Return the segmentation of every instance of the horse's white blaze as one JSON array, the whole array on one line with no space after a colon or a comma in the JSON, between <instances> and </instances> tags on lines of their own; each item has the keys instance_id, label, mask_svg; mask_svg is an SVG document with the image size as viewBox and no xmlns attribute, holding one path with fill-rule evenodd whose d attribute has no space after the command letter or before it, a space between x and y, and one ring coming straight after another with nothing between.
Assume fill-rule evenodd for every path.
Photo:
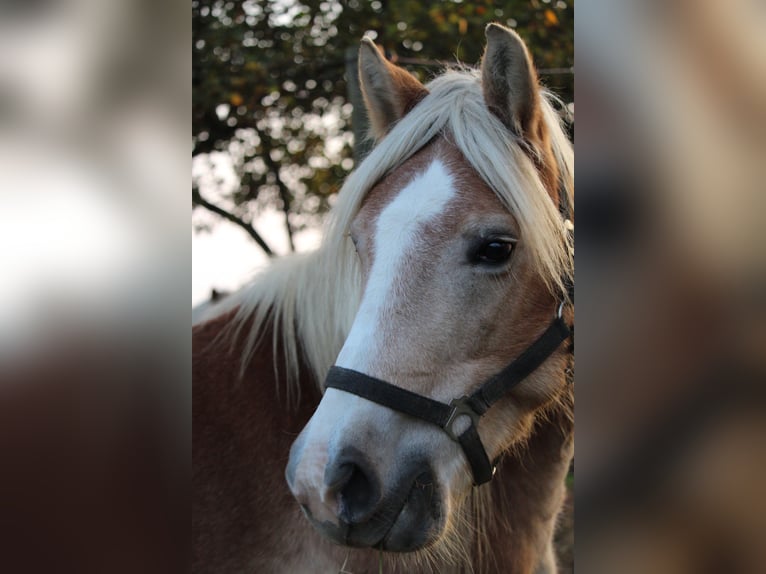
<instances>
[{"instance_id":1,"label":"horse's white blaze","mask_svg":"<svg viewBox=\"0 0 766 574\"><path fill-rule=\"evenodd\" d=\"M437 158L430 165L427 170L412 180L381 213L376 224L374 239L374 259L361 304L349 334L336 361L338 366L368 373L376 358L376 353L385 352L378 340L381 323L384 319L386 309L391 307L396 297L395 289L396 279L403 271L402 265L423 225L437 218L444 210L456 192L453 179L443 162Z\"/></svg>"},{"instance_id":2,"label":"horse's white blaze","mask_svg":"<svg viewBox=\"0 0 766 574\"><path fill-rule=\"evenodd\" d=\"M443 162L437 159L433 161L425 171L413 178L381 212L375 225L373 241L373 261L361 303L348 337L336 361L339 366L369 373L370 368L385 350L379 342L387 312L396 302L396 278L406 272L403 266L423 225L436 220L456 193L453 179ZM388 446L399 441L398 427L391 422L397 414L353 395L333 389L328 389L314 415L304 430L305 437L301 447L294 455L302 460L296 469L293 486L294 493L319 493L319 504L311 504L311 510L315 518L321 521L336 521L337 501L324 485L324 468L328 461L336 454L343 440L366 428L388 428L386 438ZM429 429L420 441L428 441L433 432ZM376 450L383 451L387 445L379 444Z\"/></svg>"}]
</instances>

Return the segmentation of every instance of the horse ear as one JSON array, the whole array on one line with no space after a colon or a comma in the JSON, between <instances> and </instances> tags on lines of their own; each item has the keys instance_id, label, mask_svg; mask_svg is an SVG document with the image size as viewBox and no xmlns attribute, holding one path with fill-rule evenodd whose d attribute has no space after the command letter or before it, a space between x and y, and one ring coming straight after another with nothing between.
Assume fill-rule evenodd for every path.
<instances>
[{"instance_id":1,"label":"horse ear","mask_svg":"<svg viewBox=\"0 0 766 574\"><path fill-rule=\"evenodd\" d=\"M481 65L483 94L488 107L514 133L531 141L539 140L541 135L539 131L543 125L538 80L531 58L523 41L516 32L497 24L491 23L486 28L487 44Z\"/></svg>"},{"instance_id":2,"label":"horse ear","mask_svg":"<svg viewBox=\"0 0 766 574\"><path fill-rule=\"evenodd\" d=\"M389 130L392 125L400 119L422 99L427 95L428 91L423 84L407 71L390 63L369 38L362 39L359 55L359 75L362 92L375 139L380 140Z\"/></svg>"}]
</instances>

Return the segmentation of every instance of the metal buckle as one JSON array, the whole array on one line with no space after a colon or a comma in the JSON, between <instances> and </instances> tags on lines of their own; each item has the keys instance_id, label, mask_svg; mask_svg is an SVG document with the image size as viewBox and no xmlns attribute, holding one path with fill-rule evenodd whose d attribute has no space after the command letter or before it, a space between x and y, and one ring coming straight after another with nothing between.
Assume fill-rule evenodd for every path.
<instances>
[{"instance_id":1,"label":"metal buckle","mask_svg":"<svg viewBox=\"0 0 766 574\"><path fill-rule=\"evenodd\" d=\"M453 430L452 426L457 418L462 415L465 415L469 417L472 425L477 429L480 416L468 403L469 398L468 396L464 396L453 400L450 403L452 410L443 428L447 435L454 441L458 442L458 437Z\"/></svg>"},{"instance_id":2,"label":"metal buckle","mask_svg":"<svg viewBox=\"0 0 766 574\"><path fill-rule=\"evenodd\" d=\"M557 319L561 319L562 317L564 304L565 304L564 300L562 300L559 305L556 313L556 317Z\"/></svg>"}]
</instances>

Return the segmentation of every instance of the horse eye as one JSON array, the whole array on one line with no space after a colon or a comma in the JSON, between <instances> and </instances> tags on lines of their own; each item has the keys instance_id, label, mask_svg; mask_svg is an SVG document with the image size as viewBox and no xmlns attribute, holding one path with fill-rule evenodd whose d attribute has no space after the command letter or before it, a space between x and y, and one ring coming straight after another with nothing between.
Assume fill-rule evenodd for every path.
<instances>
[{"instance_id":1,"label":"horse eye","mask_svg":"<svg viewBox=\"0 0 766 574\"><path fill-rule=\"evenodd\" d=\"M474 254L473 260L478 263L483 263L496 265L506 262L509 258L513 249L513 243L511 242L494 239L482 244Z\"/></svg>"}]
</instances>

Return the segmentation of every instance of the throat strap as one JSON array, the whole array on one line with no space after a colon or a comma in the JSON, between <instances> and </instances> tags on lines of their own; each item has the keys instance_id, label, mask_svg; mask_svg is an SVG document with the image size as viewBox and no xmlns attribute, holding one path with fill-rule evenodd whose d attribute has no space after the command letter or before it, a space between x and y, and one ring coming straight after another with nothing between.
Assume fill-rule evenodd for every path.
<instances>
[{"instance_id":1,"label":"throat strap","mask_svg":"<svg viewBox=\"0 0 766 574\"><path fill-rule=\"evenodd\" d=\"M488 380L472 394L469 400L473 408L481 415L541 365L571 334L570 329L561 317L557 317L540 337L533 342L524 352L501 371Z\"/></svg>"},{"instance_id":2,"label":"throat strap","mask_svg":"<svg viewBox=\"0 0 766 574\"><path fill-rule=\"evenodd\" d=\"M454 440L460 444L472 469L475 484L479 485L489 481L494 473L494 468L484 448L477 430L479 419L491 406L511 390L545 361L572 333L559 314L540 337L517 358L500 372L489 379L471 395L452 400L450 404L443 403L354 370L336 366L331 367L325 383L325 388L333 388L351 393L396 411L440 427ZM454 423L465 414L470 420L468 428L458 435L454 430Z\"/></svg>"}]
</instances>

